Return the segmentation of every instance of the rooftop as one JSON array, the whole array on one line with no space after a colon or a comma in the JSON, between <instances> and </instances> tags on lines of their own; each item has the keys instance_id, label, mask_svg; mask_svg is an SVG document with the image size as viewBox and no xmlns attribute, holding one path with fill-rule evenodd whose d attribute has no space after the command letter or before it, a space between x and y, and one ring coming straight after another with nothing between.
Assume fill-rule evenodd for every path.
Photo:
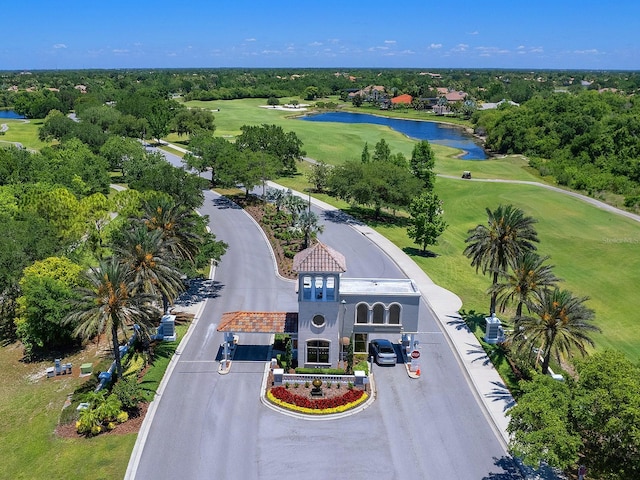
<instances>
[{"instance_id":1,"label":"rooftop","mask_svg":"<svg viewBox=\"0 0 640 480\"><path fill-rule=\"evenodd\" d=\"M340 294L373 294L377 295L392 294L400 294L421 295L415 284L411 279L378 279L356 278L342 278L340 285Z\"/></svg>"},{"instance_id":2,"label":"rooftop","mask_svg":"<svg viewBox=\"0 0 640 480\"><path fill-rule=\"evenodd\" d=\"M293 262L293 270L296 272L337 272L341 273L346 271L346 259L342 254L322 243L318 242L313 246L302 251L295 255Z\"/></svg>"},{"instance_id":3,"label":"rooftop","mask_svg":"<svg viewBox=\"0 0 640 480\"><path fill-rule=\"evenodd\" d=\"M234 312L228 312L223 314L217 330L228 332L263 333L296 333L298 325L298 312L258 312L236 311Z\"/></svg>"}]
</instances>

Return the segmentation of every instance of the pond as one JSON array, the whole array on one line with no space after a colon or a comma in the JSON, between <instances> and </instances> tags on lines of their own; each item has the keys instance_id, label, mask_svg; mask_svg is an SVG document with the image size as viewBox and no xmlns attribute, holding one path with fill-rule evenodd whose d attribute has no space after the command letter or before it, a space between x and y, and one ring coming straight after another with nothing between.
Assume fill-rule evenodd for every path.
<instances>
[{"instance_id":1,"label":"pond","mask_svg":"<svg viewBox=\"0 0 640 480\"><path fill-rule=\"evenodd\" d=\"M323 122L358 123L366 123L387 126L413 139L420 140L427 140L432 143L438 144L460 149L465 152L458 158L469 160L483 160L488 158L481 145L470 135L461 128L436 122L400 119L366 114L343 112L331 112L304 116L298 118L306 121Z\"/></svg>"},{"instance_id":2,"label":"pond","mask_svg":"<svg viewBox=\"0 0 640 480\"><path fill-rule=\"evenodd\" d=\"M24 119L25 117L16 113L15 111L11 110L0 110L0 119Z\"/></svg>"}]
</instances>

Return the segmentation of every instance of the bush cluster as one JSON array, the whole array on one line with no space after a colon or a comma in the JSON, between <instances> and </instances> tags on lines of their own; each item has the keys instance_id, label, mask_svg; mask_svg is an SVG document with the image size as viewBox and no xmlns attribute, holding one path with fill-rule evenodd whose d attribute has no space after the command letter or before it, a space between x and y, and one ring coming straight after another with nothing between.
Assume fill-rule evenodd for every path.
<instances>
[{"instance_id":1,"label":"bush cluster","mask_svg":"<svg viewBox=\"0 0 640 480\"><path fill-rule=\"evenodd\" d=\"M79 419L76 423L76 429L79 434L84 434L90 436L98 435L105 430L113 430L118 423L124 423L129 417L127 412L121 410L122 404L116 395L112 394L107 397L103 392L90 394L89 403L89 407L80 412Z\"/></svg>"}]
</instances>

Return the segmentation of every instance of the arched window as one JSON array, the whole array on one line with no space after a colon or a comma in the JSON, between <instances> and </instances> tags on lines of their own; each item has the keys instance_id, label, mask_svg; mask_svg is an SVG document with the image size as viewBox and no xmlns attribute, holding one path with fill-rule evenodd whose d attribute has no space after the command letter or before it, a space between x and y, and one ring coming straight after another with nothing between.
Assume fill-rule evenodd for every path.
<instances>
[{"instance_id":1,"label":"arched window","mask_svg":"<svg viewBox=\"0 0 640 480\"><path fill-rule=\"evenodd\" d=\"M385 308L383 304L378 303L374 305L373 310L373 323L376 324L383 324L384 322L385 312Z\"/></svg>"},{"instance_id":2,"label":"arched window","mask_svg":"<svg viewBox=\"0 0 640 480\"><path fill-rule=\"evenodd\" d=\"M336 292L335 289L335 277L329 275L326 279L326 284L327 300L330 301L334 301Z\"/></svg>"},{"instance_id":3,"label":"arched window","mask_svg":"<svg viewBox=\"0 0 640 480\"><path fill-rule=\"evenodd\" d=\"M364 324L368 323L368 314L369 310L368 305L360 303L357 307L356 319L356 323L360 324Z\"/></svg>"},{"instance_id":4,"label":"arched window","mask_svg":"<svg viewBox=\"0 0 640 480\"><path fill-rule=\"evenodd\" d=\"M324 278L321 276L316 276L314 279L316 300L317 299L322 299L323 297L323 290Z\"/></svg>"},{"instance_id":5,"label":"arched window","mask_svg":"<svg viewBox=\"0 0 640 480\"><path fill-rule=\"evenodd\" d=\"M389 316L388 323L392 325L400 325L400 318L401 308L399 304L398 304L393 303L389 308Z\"/></svg>"},{"instance_id":6,"label":"arched window","mask_svg":"<svg viewBox=\"0 0 640 480\"><path fill-rule=\"evenodd\" d=\"M325 340L308 340L307 343L307 363L329 363L329 352L330 342Z\"/></svg>"},{"instance_id":7,"label":"arched window","mask_svg":"<svg viewBox=\"0 0 640 480\"><path fill-rule=\"evenodd\" d=\"M302 279L303 296L301 297L305 300L310 300L311 298L311 290L312 280L311 276L307 275L305 275Z\"/></svg>"}]
</instances>

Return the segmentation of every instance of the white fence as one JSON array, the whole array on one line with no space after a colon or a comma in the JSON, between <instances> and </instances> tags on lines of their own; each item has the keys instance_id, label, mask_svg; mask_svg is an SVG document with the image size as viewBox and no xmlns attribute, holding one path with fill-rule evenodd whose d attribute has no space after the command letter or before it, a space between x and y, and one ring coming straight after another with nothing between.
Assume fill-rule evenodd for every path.
<instances>
[{"instance_id":1,"label":"white fence","mask_svg":"<svg viewBox=\"0 0 640 480\"><path fill-rule=\"evenodd\" d=\"M296 384L303 385L307 383L311 384L316 379L320 379L325 385L328 381L333 384L341 384L347 386L349 383L354 384L356 383L355 375L327 375L323 374L319 375L315 374L283 374L282 384Z\"/></svg>"}]
</instances>

